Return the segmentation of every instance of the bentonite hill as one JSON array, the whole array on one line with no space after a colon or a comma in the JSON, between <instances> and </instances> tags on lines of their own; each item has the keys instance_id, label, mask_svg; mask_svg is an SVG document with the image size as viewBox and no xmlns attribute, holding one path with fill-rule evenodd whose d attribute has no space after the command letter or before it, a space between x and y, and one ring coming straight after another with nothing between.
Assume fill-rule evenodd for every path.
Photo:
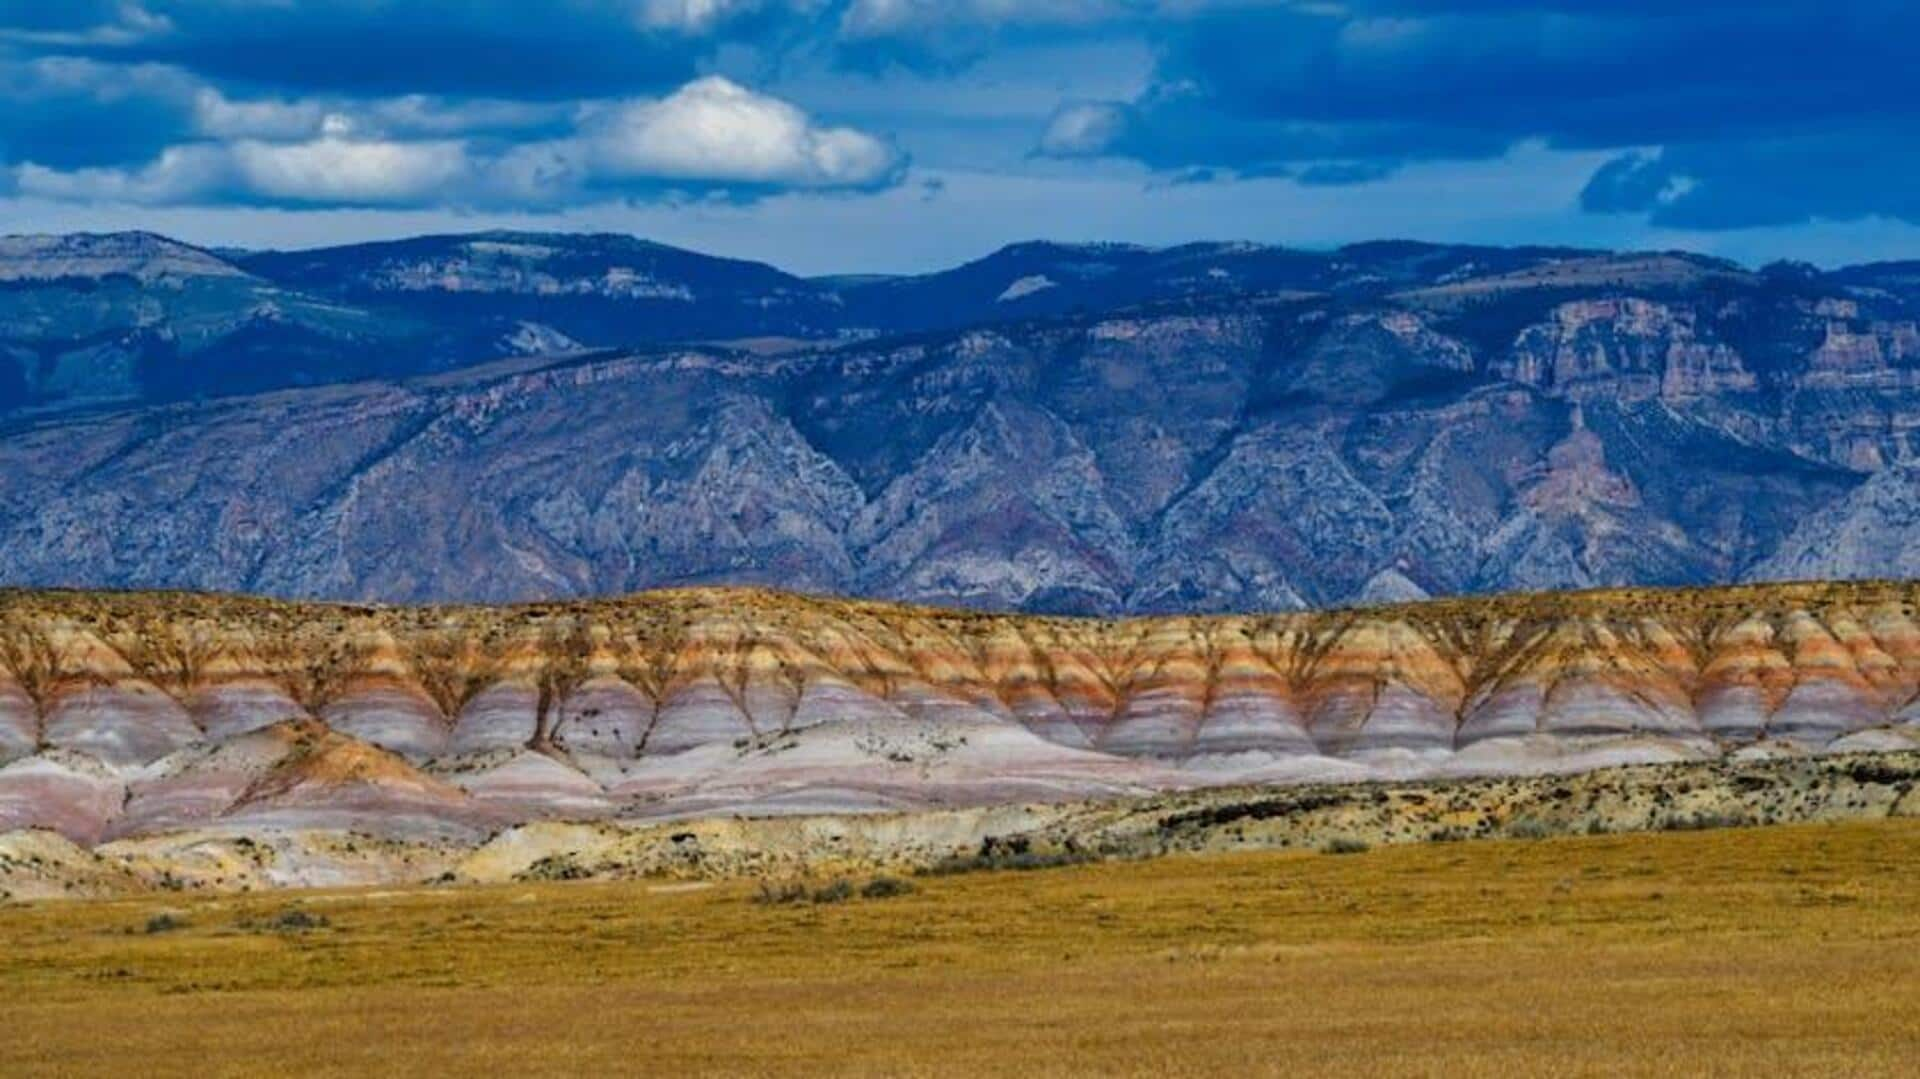
<instances>
[{"instance_id":1,"label":"bentonite hill","mask_svg":"<svg viewBox=\"0 0 1920 1079\"><path fill-rule=\"evenodd\" d=\"M1617 765L1914 749L1920 742L1920 585L1864 583L1516 596L1319 613L1107 621L1000 616L742 590L683 590L589 603L511 607L351 607L184 594L6 593L0 605L0 830L47 829L84 844L201 830L233 838L316 832L471 845L521 822L814 814L1070 801L1232 784L1546 774Z\"/></svg>"}]
</instances>

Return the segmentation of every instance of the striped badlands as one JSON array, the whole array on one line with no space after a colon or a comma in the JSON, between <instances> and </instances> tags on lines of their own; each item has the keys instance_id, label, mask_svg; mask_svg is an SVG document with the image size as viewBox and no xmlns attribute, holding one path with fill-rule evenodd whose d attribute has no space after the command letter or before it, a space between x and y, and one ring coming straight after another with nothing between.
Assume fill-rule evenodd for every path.
<instances>
[{"instance_id":1,"label":"striped badlands","mask_svg":"<svg viewBox=\"0 0 1920 1079\"><path fill-rule=\"evenodd\" d=\"M1096 797L1211 784L1579 770L1614 763L1707 759L1721 755L1913 748L1920 743L1920 582L1622 591L1459 600L1326 613L1101 621L991 615L738 590L677 590L601 602L495 608L331 606L185 594L0 593L0 831L48 827L83 843L187 829L319 828L470 839L525 820L862 810Z\"/></svg>"}]
</instances>

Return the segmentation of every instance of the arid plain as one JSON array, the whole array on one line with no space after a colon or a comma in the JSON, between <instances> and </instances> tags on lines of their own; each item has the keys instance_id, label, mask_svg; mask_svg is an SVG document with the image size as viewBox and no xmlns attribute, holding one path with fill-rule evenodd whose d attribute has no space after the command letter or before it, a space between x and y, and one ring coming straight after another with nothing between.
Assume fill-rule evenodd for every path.
<instances>
[{"instance_id":1,"label":"arid plain","mask_svg":"<svg viewBox=\"0 0 1920 1079\"><path fill-rule=\"evenodd\" d=\"M909 878L907 895L832 898L764 903L754 884L568 883L190 898L172 895L0 907L0 993L7 1010L0 1073L79 1076L135 1065L145 1076L485 1072L500 1074L1177 1074L1222 1072L1348 1074L1905 1074L1920 1051L1920 891L1909 871L1920 857L1920 821L1892 821L1406 846L1361 851L1236 854Z\"/></svg>"},{"instance_id":2,"label":"arid plain","mask_svg":"<svg viewBox=\"0 0 1920 1079\"><path fill-rule=\"evenodd\" d=\"M1911 582L1500 597L1266 618L1091 620L1002 617L741 591L663 593L603 603L509 608L340 607L170 594L8 593L0 603L9 755L0 775L1 1074L423 1074L1156 1074L1308 1071L1327 1074L1900 1074L1920 1050L1920 752L1914 751L1920 656Z\"/></svg>"}]
</instances>

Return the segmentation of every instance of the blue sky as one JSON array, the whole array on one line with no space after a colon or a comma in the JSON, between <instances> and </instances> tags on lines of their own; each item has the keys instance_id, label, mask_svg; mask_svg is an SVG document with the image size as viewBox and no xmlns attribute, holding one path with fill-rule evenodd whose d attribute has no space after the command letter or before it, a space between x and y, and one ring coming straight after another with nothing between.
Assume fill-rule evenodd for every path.
<instances>
[{"instance_id":1,"label":"blue sky","mask_svg":"<svg viewBox=\"0 0 1920 1079\"><path fill-rule=\"evenodd\" d=\"M1247 240L1319 246L1380 237L1698 249L1756 262L1787 256L1829 264L1920 255L1920 4L1879 0L1608 0L326 0L0 0L0 232L147 227L211 245L292 246L498 226L617 230L812 272L918 269L954 263L1016 239Z\"/></svg>"}]
</instances>

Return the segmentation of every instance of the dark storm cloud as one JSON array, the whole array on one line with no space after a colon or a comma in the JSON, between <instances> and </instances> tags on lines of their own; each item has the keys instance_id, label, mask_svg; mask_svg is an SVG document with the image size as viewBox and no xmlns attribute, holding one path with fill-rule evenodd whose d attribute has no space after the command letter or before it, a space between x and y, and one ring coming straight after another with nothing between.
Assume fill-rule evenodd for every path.
<instances>
[{"instance_id":1,"label":"dark storm cloud","mask_svg":"<svg viewBox=\"0 0 1920 1079\"><path fill-rule=\"evenodd\" d=\"M1920 139L1891 137L1881 130L1815 133L1724 142L1684 144L1649 153L1625 153L1599 169L1582 193L1581 204L1590 211L1646 213L1654 225L1695 229L1725 229L1798 224L1812 217L1841 220L1880 216L1920 223L1920 187L1911 179L1920 173Z\"/></svg>"},{"instance_id":2,"label":"dark storm cloud","mask_svg":"<svg viewBox=\"0 0 1920 1079\"><path fill-rule=\"evenodd\" d=\"M191 124L195 86L178 72L147 66L127 68L67 58L16 59L0 53L0 97L7 105L0 113L0 163L30 159L54 168L92 167L147 160L184 134Z\"/></svg>"},{"instance_id":3,"label":"dark storm cloud","mask_svg":"<svg viewBox=\"0 0 1920 1079\"><path fill-rule=\"evenodd\" d=\"M1165 171L1206 167L1239 171L1299 166L1324 180L1364 182L1412 161L1496 156L1529 138L1563 149L1662 149L1654 157L1621 158L1593 179L1584 204L1595 211L1646 211L1669 223L1716 227L1881 214L1915 219L1909 165L1920 142L1920 5L1904 2L1570 2L1502 0L1364 0L1342 5L1218 5L1164 34L1154 86L1137 101L1063 108L1042 148L1059 156L1124 155Z\"/></svg>"},{"instance_id":4,"label":"dark storm cloud","mask_svg":"<svg viewBox=\"0 0 1920 1079\"><path fill-rule=\"evenodd\" d=\"M699 53L669 27L648 28L636 13L643 5L605 0L340 0L276 4L261 0L149 0L135 9L146 15L141 29L88 47L93 57L175 64L212 79L295 92L366 94L427 93L549 98L657 89L682 82L693 73ZM116 8L102 25L114 25L124 12Z\"/></svg>"}]
</instances>

